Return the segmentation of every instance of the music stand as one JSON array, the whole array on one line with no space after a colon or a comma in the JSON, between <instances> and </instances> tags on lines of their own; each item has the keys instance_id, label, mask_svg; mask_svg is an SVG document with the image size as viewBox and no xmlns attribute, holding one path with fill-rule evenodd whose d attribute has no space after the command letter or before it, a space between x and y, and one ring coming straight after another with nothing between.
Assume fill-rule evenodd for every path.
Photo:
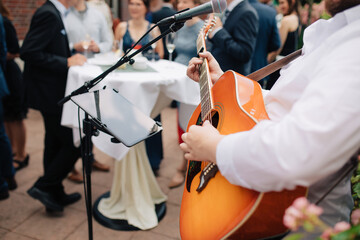
<instances>
[{"instance_id":1,"label":"music stand","mask_svg":"<svg viewBox=\"0 0 360 240\"><path fill-rule=\"evenodd\" d=\"M104 132L112 136L111 141L115 143L123 143L125 146L130 147L158 133L162 130L161 124L155 121L143 113L115 90L105 86L102 90L98 90L93 92L89 92L71 97L71 100L85 112L85 117L83 121L83 131L85 135L84 140L83 164L85 171L85 194L88 219L89 239L92 239L92 229L91 186L91 165L90 161L91 149L91 136L98 136L98 131ZM102 221L99 221L100 216L95 216L100 223L108 227L108 225ZM161 219L164 215L165 211L163 203ZM137 230L131 228L127 230Z\"/></svg>"}]
</instances>

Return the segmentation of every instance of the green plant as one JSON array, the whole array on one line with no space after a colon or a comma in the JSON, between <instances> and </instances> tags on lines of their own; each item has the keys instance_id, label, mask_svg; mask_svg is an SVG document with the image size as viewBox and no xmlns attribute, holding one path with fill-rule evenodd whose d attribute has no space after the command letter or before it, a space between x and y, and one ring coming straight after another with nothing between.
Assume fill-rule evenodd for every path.
<instances>
[{"instance_id":1,"label":"green plant","mask_svg":"<svg viewBox=\"0 0 360 240\"><path fill-rule=\"evenodd\" d=\"M360 208L360 165L358 165L357 169L354 173L351 179L352 189L352 195L354 202L354 209Z\"/></svg>"}]
</instances>

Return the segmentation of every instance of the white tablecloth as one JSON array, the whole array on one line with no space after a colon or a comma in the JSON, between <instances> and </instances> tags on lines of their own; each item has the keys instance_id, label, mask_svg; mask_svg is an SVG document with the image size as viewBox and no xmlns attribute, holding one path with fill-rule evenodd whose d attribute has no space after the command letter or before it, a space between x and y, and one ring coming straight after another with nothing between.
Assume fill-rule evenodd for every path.
<instances>
[{"instance_id":1,"label":"white tablecloth","mask_svg":"<svg viewBox=\"0 0 360 240\"><path fill-rule=\"evenodd\" d=\"M118 160L123 159L115 163L115 170L112 188L109 198L101 199L98 206L98 210L106 217L113 219L123 219L128 221L132 225L144 230L155 227L158 223L154 205L166 201L166 197L162 192L151 170L146 153L145 146L143 142L136 145L130 150L121 144L115 144L110 142L110 136L101 132L98 137L93 137L92 140L95 146L107 154ZM134 72L118 71L110 73L106 78L91 90L92 91L99 89L105 86L113 88L135 105L142 111L149 116L154 117L160 113L161 109L169 104L172 99L176 100L191 107L197 106L200 101L199 90L199 85L186 77L186 66L165 60L161 60L156 62L148 62L149 67L151 68L149 72ZM68 78L66 90L66 95L68 95L74 90L81 86L87 81L91 80L103 72L104 68L86 63L83 67L71 67L68 74ZM78 114L78 108L73 102L69 101L64 105L62 119L62 125L67 126L73 129L75 143L79 143ZM185 119L190 116L188 113L180 118Z\"/></svg>"},{"instance_id":2,"label":"white tablecloth","mask_svg":"<svg viewBox=\"0 0 360 240\"><path fill-rule=\"evenodd\" d=\"M90 91L100 89L105 86L113 88L135 105L142 111L149 116L154 117L160 113L161 109L173 99L183 103L196 106L200 103L199 90L199 85L191 80L186 75L186 66L165 60L161 60L156 62L148 62L148 65L157 72L135 72L117 71L110 74ZM81 86L87 81L91 80L103 72L102 67L86 64L82 66L71 67L68 74L68 79L66 89L66 95L68 95L74 90ZM100 133L99 137L93 137L93 143L102 151L118 160L122 159L127 152L127 148L122 145L110 143L110 136ZM76 105L70 101L64 104L62 119L61 124L69 127L73 129L75 145L79 145L78 117Z\"/></svg>"}]
</instances>

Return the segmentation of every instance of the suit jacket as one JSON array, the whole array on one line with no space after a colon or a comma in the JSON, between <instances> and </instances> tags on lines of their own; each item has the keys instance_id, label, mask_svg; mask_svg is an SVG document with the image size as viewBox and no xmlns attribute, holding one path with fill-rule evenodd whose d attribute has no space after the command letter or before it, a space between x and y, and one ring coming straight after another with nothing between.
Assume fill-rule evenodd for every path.
<instances>
[{"instance_id":1,"label":"suit jacket","mask_svg":"<svg viewBox=\"0 0 360 240\"><path fill-rule=\"evenodd\" d=\"M276 50L280 48L281 43L276 21L276 10L268 5L258 2L258 0L249 0L249 3L254 7L258 14L259 18L259 29L257 37L255 50L252 59L251 73L267 65L267 57L268 53Z\"/></svg>"},{"instance_id":2,"label":"suit jacket","mask_svg":"<svg viewBox=\"0 0 360 240\"><path fill-rule=\"evenodd\" d=\"M60 13L50 1L47 1L37 10L32 18L29 30L25 38L20 51L20 58L25 61L24 73L24 77L27 87L28 99L29 107L51 114L61 114L62 107L57 105L57 102L64 97L68 71L67 62L67 58L71 56L68 40L62 19Z\"/></svg>"},{"instance_id":3,"label":"suit jacket","mask_svg":"<svg viewBox=\"0 0 360 240\"><path fill-rule=\"evenodd\" d=\"M251 59L255 47L258 30L258 16L254 8L249 4L247 0L244 0L237 5L230 13L225 22L222 29L217 32L210 40L212 44L211 52L219 63L223 71L233 70L241 74L246 75L250 73Z\"/></svg>"},{"instance_id":4,"label":"suit jacket","mask_svg":"<svg viewBox=\"0 0 360 240\"><path fill-rule=\"evenodd\" d=\"M163 6L160 10L157 11L152 14L152 21L153 23L157 23L158 22L164 18L174 15L176 12L174 9L167 6ZM169 59L169 54L166 47L165 37L161 40L163 41L164 51L164 59ZM163 26L159 26L160 32L162 33L168 29L170 25L165 25Z\"/></svg>"}]
</instances>

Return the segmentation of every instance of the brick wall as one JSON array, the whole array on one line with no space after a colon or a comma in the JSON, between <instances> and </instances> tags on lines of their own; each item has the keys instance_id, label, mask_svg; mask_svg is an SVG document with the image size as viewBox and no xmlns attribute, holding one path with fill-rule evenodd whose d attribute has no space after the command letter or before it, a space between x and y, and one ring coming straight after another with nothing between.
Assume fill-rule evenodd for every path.
<instances>
[{"instance_id":1,"label":"brick wall","mask_svg":"<svg viewBox=\"0 0 360 240\"><path fill-rule=\"evenodd\" d=\"M16 29L19 40L23 40L29 28L30 22L33 15L36 9L42 5L45 1L46 0L3 0L4 5L8 8L13 18L13 23Z\"/></svg>"}]
</instances>

